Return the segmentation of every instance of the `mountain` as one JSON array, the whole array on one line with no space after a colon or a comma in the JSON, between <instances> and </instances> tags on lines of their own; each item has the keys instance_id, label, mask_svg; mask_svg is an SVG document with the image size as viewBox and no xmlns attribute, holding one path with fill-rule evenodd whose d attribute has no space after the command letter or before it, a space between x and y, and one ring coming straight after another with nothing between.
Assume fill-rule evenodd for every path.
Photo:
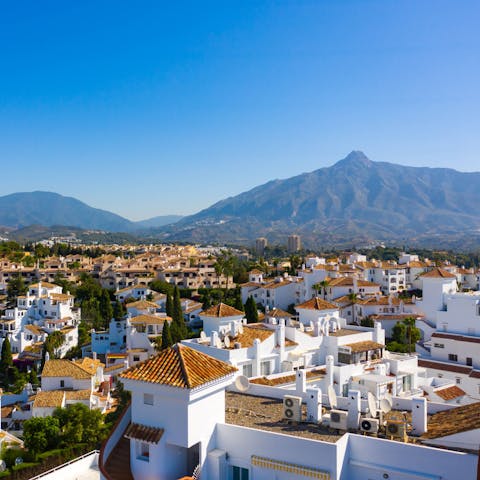
<instances>
[{"instance_id":1,"label":"mountain","mask_svg":"<svg viewBox=\"0 0 480 480\"><path fill-rule=\"evenodd\" d=\"M166 240L211 242L246 243L259 236L265 236L271 241L285 242L287 234L296 233L301 234L305 244L312 247L322 245L356 244L370 240L395 241L410 243L441 240L458 240L459 236L480 232L480 173L462 173L452 169L402 166L385 162L373 162L360 151L353 151L347 157L331 166L283 180L274 180L236 196L225 199L194 215L186 217L175 224L159 231Z\"/></svg>"},{"instance_id":2,"label":"mountain","mask_svg":"<svg viewBox=\"0 0 480 480\"><path fill-rule=\"evenodd\" d=\"M135 222L136 227L140 229L156 228L172 224L177 222L184 217L180 215L165 215L163 216L158 216L148 219L140 221Z\"/></svg>"}]
</instances>

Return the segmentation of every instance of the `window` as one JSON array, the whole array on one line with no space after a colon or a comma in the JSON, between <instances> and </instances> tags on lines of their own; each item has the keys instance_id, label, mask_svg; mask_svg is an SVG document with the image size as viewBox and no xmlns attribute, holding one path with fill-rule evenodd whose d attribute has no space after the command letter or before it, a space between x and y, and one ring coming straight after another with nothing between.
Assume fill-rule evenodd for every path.
<instances>
[{"instance_id":1,"label":"window","mask_svg":"<svg viewBox=\"0 0 480 480\"><path fill-rule=\"evenodd\" d=\"M149 405L153 405L154 403L154 399L153 394L144 393L144 404Z\"/></svg>"},{"instance_id":2,"label":"window","mask_svg":"<svg viewBox=\"0 0 480 480\"><path fill-rule=\"evenodd\" d=\"M252 364L246 364L244 365L243 366L243 375L247 377L253 377Z\"/></svg>"},{"instance_id":3,"label":"window","mask_svg":"<svg viewBox=\"0 0 480 480\"><path fill-rule=\"evenodd\" d=\"M60 388L64 388L65 386L65 382L64 380L60 380Z\"/></svg>"},{"instance_id":4,"label":"window","mask_svg":"<svg viewBox=\"0 0 480 480\"><path fill-rule=\"evenodd\" d=\"M434 343L434 347L437 348L444 348L444 344L436 343Z\"/></svg>"},{"instance_id":5,"label":"window","mask_svg":"<svg viewBox=\"0 0 480 480\"><path fill-rule=\"evenodd\" d=\"M449 361L456 361L454 362L458 361L458 355L456 354L449 354L448 357Z\"/></svg>"},{"instance_id":6,"label":"window","mask_svg":"<svg viewBox=\"0 0 480 480\"><path fill-rule=\"evenodd\" d=\"M232 480L249 480L249 470L246 468L244 468L236 466L231 466L232 472L232 477L231 475Z\"/></svg>"},{"instance_id":7,"label":"window","mask_svg":"<svg viewBox=\"0 0 480 480\"><path fill-rule=\"evenodd\" d=\"M134 355L133 357L133 361L135 362L139 362L140 361L140 357L138 355Z\"/></svg>"},{"instance_id":8,"label":"window","mask_svg":"<svg viewBox=\"0 0 480 480\"><path fill-rule=\"evenodd\" d=\"M142 442L137 442L137 459L149 462L149 444Z\"/></svg>"},{"instance_id":9,"label":"window","mask_svg":"<svg viewBox=\"0 0 480 480\"><path fill-rule=\"evenodd\" d=\"M456 384L461 384L461 378L460 377L456 377Z\"/></svg>"},{"instance_id":10,"label":"window","mask_svg":"<svg viewBox=\"0 0 480 480\"><path fill-rule=\"evenodd\" d=\"M268 376L266 375L270 375L271 371L271 365L270 361L266 361L261 363L261 375Z\"/></svg>"},{"instance_id":11,"label":"window","mask_svg":"<svg viewBox=\"0 0 480 480\"><path fill-rule=\"evenodd\" d=\"M472 366L473 362L472 361L472 357L466 357L466 365L468 366Z\"/></svg>"}]
</instances>

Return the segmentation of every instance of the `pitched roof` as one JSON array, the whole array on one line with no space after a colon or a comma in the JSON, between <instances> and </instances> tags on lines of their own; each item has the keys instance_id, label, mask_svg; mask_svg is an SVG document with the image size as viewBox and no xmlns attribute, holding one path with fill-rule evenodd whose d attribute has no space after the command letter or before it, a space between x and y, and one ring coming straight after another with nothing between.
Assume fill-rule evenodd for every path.
<instances>
[{"instance_id":1,"label":"pitched roof","mask_svg":"<svg viewBox=\"0 0 480 480\"><path fill-rule=\"evenodd\" d=\"M277 308L274 308L270 310L265 314L266 317L277 318L292 318L295 316L294 315L281 309Z\"/></svg>"},{"instance_id":2,"label":"pitched roof","mask_svg":"<svg viewBox=\"0 0 480 480\"><path fill-rule=\"evenodd\" d=\"M337 306L318 297L315 297L301 304L295 306L295 309L324 310L338 310L338 306Z\"/></svg>"},{"instance_id":3,"label":"pitched roof","mask_svg":"<svg viewBox=\"0 0 480 480\"><path fill-rule=\"evenodd\" d=\"M440 332L436 332L432 334L432 337L439 338L448 339L465 342L476 343L480 343L480 338L472 336L468 336L459 334L452 334Z\"/></svg>"},{"instance_id":4,"label":"pitched roof","mask_svg":"<svg viewBox=\"0 0 480 480\"><path fill-rule=\"evenodd\" d=\"M339 277L329 280L328 287L336 287L341 286L346 287L354 285L354 279L351 277ZM379 284L361 279L357 279L357 287L375 287L379 288Z\"/></svg>"},{"instance_id":5,"label":"pitched roof","mask_svg":"<svg viewBox=\"0 0 480 480\"><path fill-rule=\"evenodd\" d=\"M461 389L457 386L456 385L452 386L435 390L435 392L434 393L444 400L447 401L452 400L465 395L467 393Z\"/></svg>"},{"instance_id":6,"label":"pitched roof","mask_svg":"<svg viewBox=\"0 0 480 480\"><path fill-rule=\"evenodd\" d=\"M127 303L126 306L127 310L130 308L142 309L153 308L158 308L158 306L156 303L145 300L139 300L135 302Z\"/></svg>"},{"instance_id":7,"label":"pitched roof","mask_svg":"<svg viewBox=\"0 0 480 480\"><path fill-rule=\"evenodd\" d=\"M57 287L58 287L58 285L42 281L40 285L44 288L51 289ZM27 288L38 288L40 283L39 281L39 283L32 284Z\"/></svg>"},{"instance_id":8,"label":"pitched roof","mask_svg":"<svg viewBox=\"0 0 480 480\"><path fill-rule=\"evenodd\" d=\"M43 407L52 408L61 407L63 403L65 392L60 390L55 390L51 391L41 391L36 394L35 399L33 405L34 408Z\"/></svg>"},{"instance_id":9,"label":"pitched roof","mask_svg":"<svg viewBox=\"0 0 480 480\"><path fill-rule=\"evenodd\" d=\"M42 377L71 377L77 379L90 379L92 375L85 370L85 369L78 365L74 362L69 360L57 359L51 359L53 360L48 360L45 364L41 374Z\"/></svg>"},{"instance_id":10,"label":"pitched roof","mask_svg":"<svg viewBox=\"0 0 480 480\"><path fill-rule=\"evenodd\" d=\"M147 443L154 444L158 444L164 433L164 429L147 426L135 423L130 423L127 428L123 436L128 439L138 440Z\"/></svg>"},{"instance_id":11,"label":"pitched roof","mask_svg":"<svg viewBox=\"0 0 480 480\"><path fill-rule=\"evenodd\" d=\"M455 373L471 374L473 367L451 364L447 363L438 361L418 359L418 366L432 369L448 371Z\"/></svg>"},{"instance_id":12,"label":"pitched roof","mask_svg":"<svg viewBox=\"0 0 480 480\"><path fill-rule=\"evenodd\" d=\"M244 312L243 312L223 303L212 306L205 310L200 313L201 316L216 317L244 316Z\"/></svg>"},{"instance_id":13,"label":"pitched roof","mask_svg":"<svg viewBox=\"0 0 480 480\"><path fill-rule=\"evenodd\" d=\"M91 390L85 389L81 390L65 391L65 396L66 400L74 401L89 400L90 400L91 394L92 394Z\"/></svg>"},{"instance_id":14,"label":"pitched roof","mask_svg":"<svg viewBox=\"0 0 480 480\"><path fill-rule=\"evenodd\" d=\"M453 274L441 268L437 267L436 267L430 271L426 272L419 276L422 278L456 278L456 275Z\"/></svg>"},{"instance_id":15,"label":"pitched roof","mask_svg":"<svg viewBox=\"0 0 480 480\"><path fill-rule=\"evenodd\" d=\"M252 324L248 325L243 325L243 333L239 333L234 337L229 335L230 341L230 349L234 349L234 343L240 343L242 348L248 348L252 347L255 339L258 339L262 342L269 338L274 334L273 330L263 327L262 324Z\"/></svg>"},{"instance_id":16,"label":"pitched roof","mask_svg":"<svg viewBox=\"0 0 480 480\"><path fill-rule=\"evenodd\" d=\"M120 375L122 378L153 383L175 387L192 389L220 378L233 374L237 369L226 363L193 349L180 344L177 344L172 347L164 350L157 355L126 370Z\"/></svg>"},{"instance_id":17,"label":"pitched roof","mask_svg":"<svg viewBox=\"0 0 480 480\"><path fill-rule=\"evenodd\" d=\"M162 317L150 315L143 314L131 318L130 321L133 324L164 324L166 320L171 321L171 317L166 316L162 316Z\"/></svg>"},{"instance_id":18,"label":"pitched roof","mask_svg":"<svg viewBox=\"0 0 480 480\"><path fill-rule=\"evenodd\" d=\"M95 360L89 357L83 357L85 358L75 360L75 365L79 366L85 370L85 371L91 375L95 375L98 367L103 367L105 366L100 360L96 359Z\"/></svg>"},{"instance_id":19,"label":"pitched roof","mask_svg":"<svg viewBox=\"0 0 480 480\"><path fill-rule=\"evenodd\" d=\"M372 341L360 341L362 342L357 342L346 345L345 346L350 348L352 352L352 353L357 352L364 352L372 350L382 349L385 348L385 345Z\"/></svg>"},{"instance_id":20,"label":"pitched roof","mask_svg":"<svg viewBox=\"0 0 480 480\"><path fill-rule=\"evenodd\" d=\"M428 431L421 436L422 439L431 439L438 438L480 428L480 402L476 402L437 413L428 418Z\"/></svg>"}]
</instances>

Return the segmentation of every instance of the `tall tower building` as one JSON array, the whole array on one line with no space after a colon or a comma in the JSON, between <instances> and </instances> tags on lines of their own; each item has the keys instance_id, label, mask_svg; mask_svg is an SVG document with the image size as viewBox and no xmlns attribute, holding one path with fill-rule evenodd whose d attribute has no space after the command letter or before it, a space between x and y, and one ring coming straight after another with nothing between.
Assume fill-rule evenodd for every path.
<instances>
[{"instance_id":1,"label":"tall tower building","mask_svg":"<svg viewBox=\"0 0 480 480\"><path fill-rule=\"evenodd\" d=\"M299 251L301 248L301 239L299 235L293 234L295 235L290 235L288 238L287 248L289 253L293 253Z\"/></svg>"},{"instance_id":2,"label":"tall tower building","mask_svg":"<svg viewBox=\"0 0 480 480\"><path fill-rule=\"evenodd\" d=\"M262 237L256 239L255 247L255 251L258 256L263 256L265 252L265 249L268 243L266 238Z\"/></svg>"}]
</instances>

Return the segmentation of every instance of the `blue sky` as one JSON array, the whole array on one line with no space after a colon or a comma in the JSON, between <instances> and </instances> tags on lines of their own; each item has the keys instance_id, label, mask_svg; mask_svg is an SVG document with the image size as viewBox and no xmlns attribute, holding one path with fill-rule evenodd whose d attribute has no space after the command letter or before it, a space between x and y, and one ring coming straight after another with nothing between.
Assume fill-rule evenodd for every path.
<instances>
[{"instance_id":1,"label":"blue sky","mask_svg":"<svg viewBox=\"0 0 480 480\"><path fill-rule=\"evenodd\" d=\"M480 3L476 1L409 0L223 1L218 2L108 1L55 2L46 0L0 3L0 196L17 191L48 190L71 196L135 220L170 213L188 214L274 178L284 178L330 165L354 150L363 150L371 159L411 165L451 167L465 171L480 170Z\"/></svg>"}]
</instances>

